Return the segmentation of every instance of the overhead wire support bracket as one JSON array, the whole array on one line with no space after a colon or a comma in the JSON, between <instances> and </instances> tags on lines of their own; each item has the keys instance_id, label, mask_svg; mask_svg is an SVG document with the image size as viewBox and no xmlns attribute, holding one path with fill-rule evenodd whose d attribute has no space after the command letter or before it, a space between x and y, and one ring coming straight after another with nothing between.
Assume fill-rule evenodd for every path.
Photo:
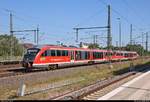
<instances>
[{"instance_id":1,"label":"overhead wire support bracket","mask_svg":"<svg viewBox=\"0 0 150 102\"><path fill-rule=\"evenodd\" d=\"M105 27L91 27L79 28L74 28L72 29L76 30L76 42L78 42L78 38L79 30L92 29L101 29L108 28L108 26L103 26Z\"/></svg>"},{"instance_id":2,"label":"overhead wire support bracket","mask_svg":"<svg viewBox=\"0 0 150 102\"><path fill-rule=\"evenodd\" d=\"M34 32L34 42L37 43L38 46L38 33L39 29L35 30L21 30L11 31L12 33L15 32ZM37 34L37 40L36 37L36 32Z\"/></svg>"}]
</instances>

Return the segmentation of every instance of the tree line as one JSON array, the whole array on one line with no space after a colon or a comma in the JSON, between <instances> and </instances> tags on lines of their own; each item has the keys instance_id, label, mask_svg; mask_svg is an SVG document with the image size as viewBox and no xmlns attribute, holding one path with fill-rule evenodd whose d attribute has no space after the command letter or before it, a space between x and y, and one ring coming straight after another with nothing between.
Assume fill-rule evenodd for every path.
<instances>
[{"instance_id":1,"label":"tree line","mask_svg":"<svg viewBox=\"0 0 150 102\"><path fill-rule=\"evenodd\" d=\"M23 50L23 45L21 44L19 44L19 40L15 37L10 35L4 34L6 35L0 35L0 56L5 57L6 56L10 56L12 52L13 57L14 56L22 56L23 52L24 48Z\"/></svg>"},{"instance_id":2,"label":"tree line","mask_svg":"<svg viewBox=\"0 0 150 102\"><path fill-rule=\"evenodd\" d=\"M4 57L6 56L10 56L12 52L13 57L14 56L22 56L24 51L24 49L23 44L20 44L18 39L15 37L10 35L4 34L6 35L0 35L0 56ZM136 44L132 45L129 44L124 47L118 48L120 47L111 46L112 51L113 50L117 50L130 51L136 51L139 55L143 56L150 55L150 52L145 50L140 44ZM97 44L90 44L89 47L91 49L96 49L94 48L103 49L107 49L107 47L101 47Z\"/></svg>"}]
</instances>

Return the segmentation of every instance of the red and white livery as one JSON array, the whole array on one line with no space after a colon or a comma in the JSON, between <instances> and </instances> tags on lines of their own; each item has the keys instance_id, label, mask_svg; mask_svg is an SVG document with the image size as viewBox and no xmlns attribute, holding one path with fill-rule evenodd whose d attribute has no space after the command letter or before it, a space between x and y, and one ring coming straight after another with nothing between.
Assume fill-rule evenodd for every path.
<instances>
[{"instance_id":1,"label":"red and white livery","mask_svg":"<svg viewBox=\"0 0 150 102\"><path fill-rule=\"evenodd\" d=\"M35 47L27 49L27 53L24 55L23 62L23 67L25 67L29 69L34 68L38 68L45 67L49 69L53 69L63 65L69 65L84 64L91 63L91 64L99 62L108 62L109 60L113 61L124 60L136 59L139 55L135 52L127 51L111 51L96 49L88 49L80 48L64 47L58 46L44 45L46 46L36 47Z\"/></svg>"}]
</instances>

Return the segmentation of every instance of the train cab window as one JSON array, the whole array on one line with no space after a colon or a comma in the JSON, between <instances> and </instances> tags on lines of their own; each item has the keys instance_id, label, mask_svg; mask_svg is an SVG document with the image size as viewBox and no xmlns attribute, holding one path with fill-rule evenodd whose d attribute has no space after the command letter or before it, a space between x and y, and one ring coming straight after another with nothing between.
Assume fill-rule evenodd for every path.
<instances>
[{"instance_id":1,"label":"train cab window","mask_svg":"<svg viewBox=\"0 0 150 102\"><path fill-rule=\"evenodd\" d=\"M40 50L41 49L33 48L29 48L31 49L27 49L27 54L34 55L36 55Z\"/></svg>"},{"instance_id":2,"label":"train cab window","mask_svg":"<svg viewBox=\"0 0 150 102\"><path fill-rule=\"evenodd\" d=\"M51 50L51 56L56 56L56 50Z\"/></svg>"}]
</instances>

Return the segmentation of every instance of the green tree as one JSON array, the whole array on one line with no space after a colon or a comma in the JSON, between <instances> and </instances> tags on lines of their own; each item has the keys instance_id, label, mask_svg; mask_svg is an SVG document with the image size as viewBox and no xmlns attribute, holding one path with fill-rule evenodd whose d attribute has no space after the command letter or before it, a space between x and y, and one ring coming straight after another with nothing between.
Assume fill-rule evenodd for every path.
<instances>
[{"instance_id":1,"label":"green tree","mask_svg":"<svg viewBox=\"0 0 150 102\"><path fill-rule=\"evenodd\" d=\"M9 35L4 34L6 35L0 35L0 56L5 57L6 56L10 56L11 52L11 46L13 51L13 56L21 56L23 51L23 46L20 44L19 43L18 39L15 37L13 37ZM11 42L12 40L12 44Z\"/></svg>"},{"instance_id":2,"label":"green tree","mask_svg":"<svg viewBox=\"0 0 150 102\"><path fill-rule=\"evenodd\" d=\"M91 49L96 49L96 48L100 49L99 45L97 44L90 44L88 48Z\"/></svg>"},{"instance_id":3,"label":"green tree","mask_svg":"<svg viewBox=\"0 0 150 102\"><path fill-rule=\"evenodd\" d=\"M135 51L140 55L149 55L150 53L150 52L148 52L145 50L144 50L143 46L142 46L139 44L132 45L128 44L126 47L126 50L129 51Z\"/></svg>"}]
</instances>

